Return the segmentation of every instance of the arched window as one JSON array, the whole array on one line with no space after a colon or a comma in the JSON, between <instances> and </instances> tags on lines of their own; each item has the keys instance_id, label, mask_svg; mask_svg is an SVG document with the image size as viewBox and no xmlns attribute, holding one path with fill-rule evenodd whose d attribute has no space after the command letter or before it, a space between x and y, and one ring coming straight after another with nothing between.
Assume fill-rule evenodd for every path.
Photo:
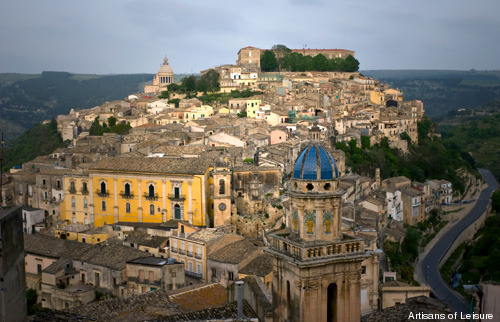
<instances>
[{"instance_id":1,"label":"arched window","mask_svg":"<svg viewBox=\"0 0 500 322\"><path fill-rule=\"evenodd\" d=\"M105 182L101 182L100 187L101 192L99 193L103 194L106 194L106 184Z\"/></svg>"},{"instance_id":2,"label":"arched window","mask_svg":"<svg viewBox=\"0 0 500 322\"><path fill-rule=\"evenodd\" d=\"M102 208L102 211L106 211L106 201L103 200L101 204Z\"/></svg>"},{"instance_id":3,"label":"arched window","mask_svg":"<svg viewBox=\"0 0 500 322\"><path fill-rule=\"evenodd\" d=\"M71 206L74 208L76 206L76 202L75 197L72 197L71 200Z\"/></svg>"},{"instance_id":4,"label":"arched window","mask_svg":"<svg viewBox=\"0 0 500 322\"><path fill-rule=\"evenodd\" d=\"M220 181L219 179L219 193L220 195L224 195L225 193L225 182L222 178Z\"/></svg>"},{"instance_id":5,"label":"arched window","mask_svg":"<svg viewBox=\"0 0 500 322\"><path fill-rule=\"evenodd\" d=\"M154 215L155 213L155 208L154 204L151 204L150 207L150 215Z\"/></svg>"},{"instance_id":6,"label":"arched window","mask_svg":"<svg viewBox=\"0 0 500 322\"><path fill-rule=\"evenodd\" d=\"M87 198L84 198L83 202L84 208L88 208L88 202Z\"/></svg>"},{"instance_id":7,"label":"arched window","mask_svg":"<svg viewBox=\"0 0 500 322\"><path fill-rule=\"evenodd\" d=\"M71 193L75 193L76 189L75 188L75 183L76 182L72 181L70 183L70 191Z\"/></svg>"},{"instance_id":8,"label":"arched window","mask_svg":"<svg viewBox=\"0 0 500 322\"><path fill-rule=\"evenodd\" d=\"M154 185L150 184L149 187L149 197L154 197L155 195L155 190Z\"/></svg>"},{"instance_id":9,"label":"arched window","mask_svg":"<svg viewBox=\"0 0 500 322\"><path fill-rule=\"evenodd\" d=\"M131 210L130 206L130 203L126 203L126 213L130 213L131 212L130 208Z\"/></svg>"},{"instance_id":10,"label":"arched window","mask_svg":"<svg viewBox=\"0 0 500 322\"><path fill-rule=\"evenodd\" d=\"M130 184L126 183L124 186L125 191L125 195L129 195L131 194L130 191Z\"/></svg>"},{"instance_id":11,"label":"arched window","mask_svg":"<svg viewBox=\"0 0 500 322\"><path fill-rule=\"evenodd\" d=\"M83 182L82 185L82 193L86 193L88 191L87 186L87 182Z\"/></svg>"}]
</instances>

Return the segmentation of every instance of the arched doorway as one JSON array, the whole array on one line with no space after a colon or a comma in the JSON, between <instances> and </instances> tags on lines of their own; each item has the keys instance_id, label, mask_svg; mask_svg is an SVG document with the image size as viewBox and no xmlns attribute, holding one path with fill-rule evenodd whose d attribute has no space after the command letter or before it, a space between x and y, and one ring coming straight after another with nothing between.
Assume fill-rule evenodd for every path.
<instances>
[{"instance_id":1,"label":"arched doorway","mask_svg":"<svg viewBox=\"0 0 500 322\"><path fill-rule=\"evenodd\" d=\"M327 293L327 321L330 322L337 322L337 296L338 298L337 291L337 286L334 282L328 286Z\"/></svg>"}]
</instances>

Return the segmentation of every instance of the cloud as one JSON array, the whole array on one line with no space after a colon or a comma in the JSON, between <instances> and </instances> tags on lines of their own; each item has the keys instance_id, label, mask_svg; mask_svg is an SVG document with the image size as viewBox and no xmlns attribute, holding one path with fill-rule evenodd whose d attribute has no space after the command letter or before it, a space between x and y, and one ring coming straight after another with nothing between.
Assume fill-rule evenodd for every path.
<instances>
[{"instance_id":1,"label":"cloud","mask_svg":"<svg viewBox=\"0 0 500 322\"><path fill-rule=\"evenodd\" d=\"M431 68L456 69L492 69L500 67L497 57L500 45L500 21L496 16L497 3L493 0L487 0L473 3L465 0L424 1L412 2L391 0L382 2L366 1L349 2L316 0L312 1L287 0L267 1L218 0L208 1L113 0L105 1L90 0L78 2L59 0L27 0L23 1L6 1L0 14L0 42L5 45L0 46L0 72L40 72L44 70L64 70L83 73L155 73L166 54L175 72L194 72L224 63L234 63L240 48L250 45L266 49L275 44L284 44L291 48L342 48L355 50L362 69Z\"/></svg>"}]
</instances>

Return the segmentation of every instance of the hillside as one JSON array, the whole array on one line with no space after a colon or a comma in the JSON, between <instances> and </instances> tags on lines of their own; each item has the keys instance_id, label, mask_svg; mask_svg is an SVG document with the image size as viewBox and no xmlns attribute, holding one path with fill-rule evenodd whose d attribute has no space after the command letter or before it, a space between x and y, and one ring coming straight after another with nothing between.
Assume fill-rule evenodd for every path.
<instances>
[{"instance_id":1,"label":"hillside","mask_svg":"<svg viewBox=\"0 0 500 322\"><path fill-rule=\"evenodd\" d=\"M31 128L20 136L12 141L4 151L3 171L5 171L15 166L21 165L26 162L31 160L38 156L50 154L56 149L65 146L60 136L57 132L57 122L54 120L47 124L36 124Z\"/></svg>"},{"instance_id":2,"label":"hillside","mask_svg":"<svg viewBox=\"0 0 500 322\"><path fill-rule=\"evenodd\" d=\"M473 70L467 71L439 70L369 70L360 72L366 75L379 80L403 91L405 100L420 100L424 102L424 107L426 111L426 115L437 121L449 111L464 108L473 108L500 99L500 71L477 71Z\"/></svg>"},{"instance_id":3,"label":"hillside","mask_svg":"<svg viewBox=\"0 0 500 322\"><path fill-rule=\"evenodd\" d=\"M442 135L444 141L457 146L462 150L470 153L473 157L478 166L487 168L494 174L496 178L500 178L500 100L495 102L472 109L468 109L450 112L447 116L440 121L438 130Z\"/></svg>"},{"instance_id":4,"label":"hillside","mask_svg":"<svg viewBox=\"0 0 500 322\"><path fill-rule=\"evenodd\" d=\"M105 102L124 98L130 94L141 91L145 83L152 80L155 75L149 74L107 75L81 75L64 72L44 72L40 75L12 74L0 74L0 119L8 122L1 123L0 131L8 132L10 128L17 127L17 134L20 126L24 131L38 122L56 117L60 114L67 114L72 109L92 108Z\"/></svg>"}]
</instances>

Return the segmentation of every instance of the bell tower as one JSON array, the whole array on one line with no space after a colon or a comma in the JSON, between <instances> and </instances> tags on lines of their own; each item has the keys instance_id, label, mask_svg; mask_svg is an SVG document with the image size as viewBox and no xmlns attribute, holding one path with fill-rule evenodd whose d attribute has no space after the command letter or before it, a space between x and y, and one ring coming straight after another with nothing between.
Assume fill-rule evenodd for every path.
<instances>
[{"instance_id":1,"label":"bell tower","mask_svg":"<svg viewBox=\"0 0 500 322\"><path fill-rule=\"evenodd\" d=\"M220 163L215 167L213 172L214 188L213 202L214 208L214 227L226 225L231 223L231 213L232 209L231 204L231 173L227 165Z\"/></svg>"},{"instance_id":2,"label":"bell tower","mask_svg":"<svg viewBox=\"0 0 500 322\"><path fill-rule=\"evenodd\" d=\"M367 257L362 239L341 234L341 198L344 192L339 186L339 175L335 160L329 150L319 143L319 132L315 128L311 134L311 143L303 149L296 161L289 187L290 210L286 218L286 228L284 232L269 234L269 246L267 250L273 257L273 303L275 320L300 321L360 321L361 316L360 311L361 294L360 281L362 268L361 263Z\"/></svg>"}]
</instances>

